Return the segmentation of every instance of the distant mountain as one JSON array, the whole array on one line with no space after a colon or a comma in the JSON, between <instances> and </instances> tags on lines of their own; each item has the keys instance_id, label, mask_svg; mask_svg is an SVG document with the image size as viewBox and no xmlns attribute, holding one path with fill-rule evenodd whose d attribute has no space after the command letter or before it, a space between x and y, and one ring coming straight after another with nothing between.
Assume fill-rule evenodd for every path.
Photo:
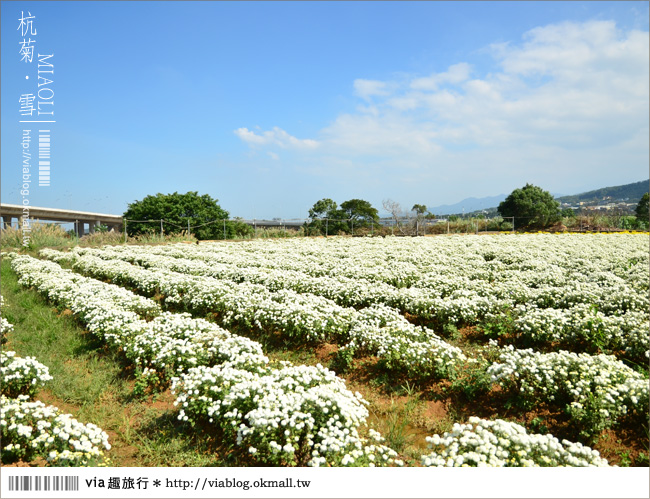
<instances>
[{"instance_id":1,"label":"distant mountain","mask_svg":"<svg viewBox=\"0 0 650 499\"><path fill-rule=\"evenodd\" d=\"M596 204L607 199L613 201L625 201L629 203L637 203L645 192L649 191L650 179L643 181L619 186L607 187L574 195L565 195L559 196L554 194L555 199L561 203L575 204L580 202L584 202L588 204ZM500 195L480 198L471 197L454 204L429 207L428 210L436 215L451 215L468 214L484 210L492 214L496 212L498 206L507 196L505 193Z\"/></svg>"},{"instance_id":2,"label":"distant mountain","mask_svg":"<svg viewBox=\"0 0 650 499\"><path fill-rule=\"evenodd\" d=\"M448 205L442 205L434 207L428 207L428 210L436 215L444 215L457 214L468 213L481 210L486 210L490 208L494 208L500 204L507 196L506 194L499 194L501 195L479 198L471 197L454 204Z\"/></svg>"},{"instance_id":3,"label":"distant mountain","mask_svg":"<svg viewBox=\"0 0 650 499\"><path fill-rule=\"evenodd\" d=\"M562 203L568 203L573 204L583 202L593 204L607 200L616 201L625 201L631 203L638 203L643 194L649 191L650 179L644 181L618 186L602 188L574 195L556 197L556 200Z\"/></svg>"}]
</instances>

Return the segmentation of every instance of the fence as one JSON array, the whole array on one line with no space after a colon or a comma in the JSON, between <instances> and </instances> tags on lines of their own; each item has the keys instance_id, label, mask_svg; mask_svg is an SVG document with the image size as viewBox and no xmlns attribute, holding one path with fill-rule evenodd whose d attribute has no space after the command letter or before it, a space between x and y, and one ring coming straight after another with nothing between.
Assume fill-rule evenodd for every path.
<instances>
[{"instance_id":1,"label":"fence","mask_svg":"<svg viewBox=\"0 0 650 499\"><path fill-rule=\"evenodd\" d=\"M403 217L403 218L380 219L379 224L372 220L368 222L360 219L349 218L287 219L228 219L220 219L200 224L192 225L191 218L187 218L187 225L182 225L163 219L136 220L132 219L123 219L123 232L126 241L128 237L128 223L153 224L159 231L161 238L165 235L185 231L190 235L198 228L219 224L222 228L223 239L228 239L228 224L234 222L246 224L253 228L253 237L257 237L259 229L267 229L278 228L286 234L288 230L298 231L302 228L314 228L313 222L320 222L318 229L324 228L324 236L337 235L331 230L336 227L335 223L346 222L351 235L385 233L390 230L391 235L421 235L430 232L431 227L446 223L447 227L446 233L450 233L450 219L438 219L434 220ZM481 227L484 222L483 230L488 231L488 224L494 219L464 219L465 224L472 227L472 232L481 232ZM78 232L78 222L48 222L46 224L57 225L74 224L76 233ZM19 230L20 226L19 221L9 223L3 223L2 228L14 227ZM89 233L93 234L98 227L89 225ZM82 233L76 234L81 237Z\"/></svg>"},{"instance_id":2,"label":"fence","mask_svg":"<svg viewBox=\"0 0 650 499\"><path fill-rule=\"evenodd\" d=\"M163 219L149 220L124 220L124 233L126 239L128 223L138 223L159 224L160 236L164 236L167 225L186 231L189 235L195 229L211 225L222 224L223 239L228 239L228 222L245 223L253 228L253 237L257 237L259 229L279 228L286 234L288 229L319 232L325 236L336 235L337 223L346 223L345 234L360 235L380 233L385 235L389 229L391 235L423 235L431 232L431 227L446 224L446 232L450 233L453 225L455 233L459 224L468 228L462 232L471 233L489 232L489 225L503 221L503 217L491 218L466 218L455 222L448 219L421 219L409 217L402 218L380 219L378 223L373 220L368 221L354 218L280 219L267 220L263 219L240 219L242 218L216 220L196 225L191 225L191 219L187 219L187 227ZM506 217L512 220L514 225L514 217Z\"/></svg>"},{"instance_id":3,"label":"fence","mask_svg":"<svg viewBox=\"0 0 650 499\"><path fill-rule=\"evenodd\" d=\"M343 232L351 236L368 235L418 236L429 234L459 233L472 234L500 231L509 231L514 233L517 222L529 217L498 217L489 218L450 216L452 217L432 219L409 217L382 218L378 222L352 218L322 218L310 219L298 218L286 219L278 218L270 220L266 219L220 219L193 225L192 218L187 218L187 224L179 224L165 219L139 220L123 219L122 229L125 241L128 240L128 224L150 224L156 228L151 233L159 232L161 237L185 231L189 235L196 234L196 230L206 226L220 225L219 235L224 239L255 237L275 237L278 233L269 235L268 229L279 229L282 235L287 236L293 231L298 232L303 228L302 235L312 235L321 234L327 236L337 235L341 229L341 223L346 222ZM573 232L602 231L600 227L595 229L579 216L575 227L568 229ZM245 224L253 228L252 233L237 235L228 230L231 223ZM79 222L44 222L53 225L74 224L78 237L85 235L77 231ZM0 228L14 227L20 230L20 221L13 221L9 224L4 220ZM89 233L94 233L100 227L89 225Z\"/></svg>"}]
</instances>

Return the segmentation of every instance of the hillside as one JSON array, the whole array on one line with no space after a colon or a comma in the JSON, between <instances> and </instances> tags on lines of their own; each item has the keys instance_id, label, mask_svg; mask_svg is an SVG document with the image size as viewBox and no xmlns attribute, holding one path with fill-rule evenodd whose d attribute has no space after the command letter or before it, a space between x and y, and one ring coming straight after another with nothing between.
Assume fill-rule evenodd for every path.
<instances>
[{"instance_id":1,"label":"hillside","mask_svg":"<svg viewBox=\"0 0 650 499\"><path fill-rule=\"evenodd\" d=\"M567 203L572 204L582 202L590 204L595 204L604 200L619 201L626 201L632 203L637 203L640 199L649 189L650 180L646 180L638 182L619 186L608 187L586 192L580 194L557 197L556 200L562 203Z\"/></svg>"},{"instance_id":2,"label":"hillside","mask_svg":"<svg viewBox=\"0 0 650 499\"><path fill-rule=\"evenodd\" d=\"M481 198L469 197L457 203L449 205L442 205L428 208L430 211L438 215L446 215L462 213L471 213L477 211L488 210L495 207L507 197L506 193L501 195Z\"/></svg>"}]
</instances>

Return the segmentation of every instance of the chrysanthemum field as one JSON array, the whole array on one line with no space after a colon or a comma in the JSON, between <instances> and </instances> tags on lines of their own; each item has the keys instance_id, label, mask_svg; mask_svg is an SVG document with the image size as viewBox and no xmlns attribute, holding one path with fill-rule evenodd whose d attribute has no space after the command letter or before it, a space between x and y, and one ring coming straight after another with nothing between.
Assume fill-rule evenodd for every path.
<instances>
[{"instance_id":1,"label":"chrysanthemum field","mask_svg":"<svg viewBox=\"0 0 650 499\"><path fill-rule=\"evenodd\" d=\"M16 284L1 289L21 323L11 324L11 314L3 314L3 334L7 339L3 355L2 463L39 459L42 465L113 465L337 466L648 466L648 365L650 344L649 245L648 234L502 234L397 238L316 238L144 246L78 247L66 252L44 249L37 255L3 254L3 277L11 275ZM77 345L67 359L47 354L53 363L62 363L60 385L48 391L52 379L41 359L28 356L28 317L17 312L20 300L55 311L55 319L74 322ZM94 365L122 393L109 403L101 386L95 399L85 396L81 413L93 419L59 424L59 412L39 406L39 394L75 409L75 399L64 396L66 379L76 361ZM153 435L158 424L183 451L168 459ZM120 424L139 415L149 414L146 424ZM144 425L143 435L130 435Z\"/></svg>"}]
</instances>

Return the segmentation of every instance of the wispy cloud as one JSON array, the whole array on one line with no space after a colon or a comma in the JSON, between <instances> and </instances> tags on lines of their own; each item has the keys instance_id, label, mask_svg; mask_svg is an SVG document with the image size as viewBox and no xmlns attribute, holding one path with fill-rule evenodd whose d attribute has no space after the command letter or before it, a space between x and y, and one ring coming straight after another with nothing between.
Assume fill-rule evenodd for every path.
<instances>
[{"instance_id":1,"label":"wispy cloud","mask_svg":"<svg viewBox=\"0 0 650 499\"><path fill-rule=\"evenodd\" d=\"M283 148L312 149L318 147L318 141L310 139L298 139L280 128L276 127L269 131L265 131L260 134L255 133L247 128L243 127L233 131L237 136L245 142L252 146L257 146L276 145Z\"/></svg>"},{"instance_id":2,"label":"wispy cloud","mask_svg":"<svg viewBox=\"0 0 650 499\"><path fill-rule=\"evenodd\" d=\"M427 77L413 79L410 83L410 88L417 90L437 90L439 86L446 83L457 84L467 80L469 77L471 68L469 64L465 63L460 63L450 66L446 72L440 73L435 73Z\"/></svg>"},{"instance_id":3,"label":"wispy cloud","mask_svg":"<svg viewBox=\"0 0 650 499\"><path fill-rule=\"evenodd\" d=\"M375 80L356 79L353 83L355 94L365 100L369 100L372 96L387 96L391 94L388 88L389 83Z\"/></svg>"}]
</instances>

